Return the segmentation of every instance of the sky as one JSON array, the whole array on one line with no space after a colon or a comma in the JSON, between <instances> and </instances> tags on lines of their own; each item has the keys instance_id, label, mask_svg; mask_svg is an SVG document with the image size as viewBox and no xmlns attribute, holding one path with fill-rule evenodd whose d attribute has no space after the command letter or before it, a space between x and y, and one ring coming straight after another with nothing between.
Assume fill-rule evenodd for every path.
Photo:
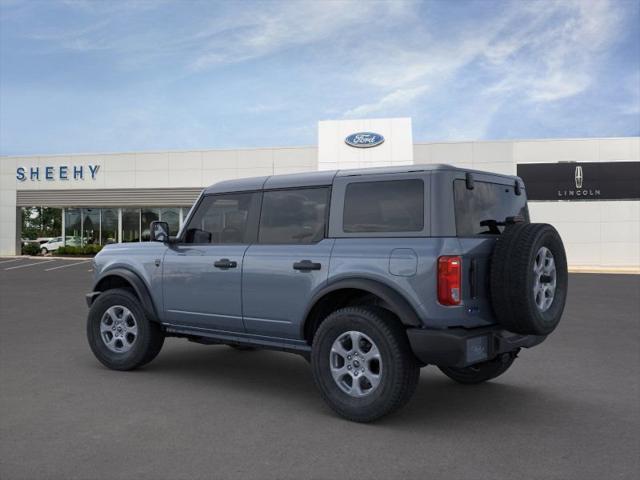
<instances>
[{"instance_id":1,"label":"sky","mask_svg":"<svg viewBox=\"0 0 640 480\"><path fill-rule=\"evenodd\" d=\"M236 1L0 0L0 155L74 153L316 145L318 120L412 116L414 141L632 136L640 134L640 0L476 1Z\"/></svg>"}]
</instances>

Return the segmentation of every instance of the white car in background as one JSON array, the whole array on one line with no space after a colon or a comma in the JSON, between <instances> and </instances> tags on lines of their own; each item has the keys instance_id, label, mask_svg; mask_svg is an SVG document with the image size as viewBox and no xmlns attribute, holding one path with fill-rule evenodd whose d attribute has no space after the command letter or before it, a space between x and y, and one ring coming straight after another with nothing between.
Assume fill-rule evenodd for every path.
<instances>
[{"instance_id":1,"label":"white car in background","mask_svg":"<svg viewBox=\"0 0 640 480\"><path fill-rule=\"evenodd\" d=\"M55 251L59 248L65 246L65 242L63 237L53 237L48 241L42 244L41 245L41 252L43 256L47 254ZM72 237L68 237L66 240L66 246L79 246L80 242L78 238Z\"/></svg>"},{"instance_id":2,"label":"white car in background","mask_svg":"<svg viewBox=\"0 0 640 480\"><path fill-rule=\"evenodd\" d=\"M64 246L63 237L55 237L50 239L50 240L46 242L41 244L41 253L44 255L57 250L60 247Z\"/></svg>"}]
</instances>

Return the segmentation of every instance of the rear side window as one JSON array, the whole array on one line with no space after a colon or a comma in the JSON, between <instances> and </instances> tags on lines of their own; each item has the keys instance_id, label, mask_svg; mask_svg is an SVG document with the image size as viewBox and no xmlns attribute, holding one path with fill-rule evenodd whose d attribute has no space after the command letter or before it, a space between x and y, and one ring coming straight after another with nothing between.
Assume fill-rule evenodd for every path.
<instances>
[{"instance_id":1,"label":"rear side window","mask_svg":"<svg viewBox=\"0 0 640 480\"><path fill-rule=\"evenodd\" d=\"M462 180L454 180L454 187L456 227L458 236L472 236L482 234L492 234L489 225L481 225L481 222L489 221L504 222L507 217L518 215L524 217L525 221L529 220L528 210L525 195L516 195L512 186L476 181L472 190L466 188L466 182ZM498 227L501 232L505 227Z\"/></svg>"},{"instance_id":2,"label":"rear side window","mask_svg":"<svg viewBox=\"0 0 640 480\"><path fill-rule=\"evenodd\" d=\"M343 231L347 233L382 232L411 232L422 231L424 227L424 182L418 179L350 183L346 188L345 194L343 220Z\"/></svg>"},{"instance_id":3,"label":"rear side window","mask_svg":"<svg viewBox=\"0 0 640 480\"><path fill-rule=\"evenodd\" d=\"M321 240L324 236L329 192L328 188L308 188L306 189L293 189L264 192L259 231L259 243L268 244L309 244Z\"/></svg>"}]
</instances>

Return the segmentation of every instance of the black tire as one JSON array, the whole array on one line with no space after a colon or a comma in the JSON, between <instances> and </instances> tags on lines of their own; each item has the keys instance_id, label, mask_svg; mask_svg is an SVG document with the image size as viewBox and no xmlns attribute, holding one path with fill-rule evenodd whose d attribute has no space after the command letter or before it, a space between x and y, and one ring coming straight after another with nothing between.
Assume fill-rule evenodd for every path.
<instances>
[{"instance_id":1,"label":"black tire","mask_svg":"<svg viewBox=\"0 0 640 480\"><path fill-rule=\"evenodd\" d=\"M324 400L334 411L346 419L358 422L369 422L391 413L404 405L412 396L418 383L420 370L412 352L404 329L396 317L382 308L366 306L355 306L340 309L329 315L321 324L313 339L311 362L315 382ZM342 335L350 331L362 332L376 344L379 351L382 364L380 375L380 384L366 396L354 397L346 393L338 386L331 373L330 354L333 343Z\"/></svg>"},{"instance_id":2,"label":"black tire","mask_svg":"<svg viewBox=\"0 0 640 480\"><path fill-rule=\"evenodd\" d=\"M48 250L49 249L43 248L42 247L41 251L40 251L43 256L47 255L49 253Z\"/></svg>"},{"instance_id":3,"label":"black tire","mask_svg":"<svg viewBox=\"0 0 640 480\"><path fill-rule=\"evenodd\" d=\"M557 327L564 309L568 288L568 276L566 256L562 241L556 229L549 224L521 223L507 227L496 243L491 260L490 283L491 298L494 311L499 323L507 330L521 334L548 335ZM536 298L541 299L534 292L534 287L539 279L534 270L537 255L543 247L552 253L555 266L555 289L549 306L542 310L536 302ZM544 281L550 277L544 276Z\"/></svg>"},{"instance_id":4,"label":"black tire","mask_svg":"<svg viewBox=\"0 0 640 480\"><path fill-rule=\"evenodd\" d=\"M482 383L495 378L506 372L513 363L517 355L515 354L504 354L493 360L463 368L447 367L438 367L447 377L461 384L469 385Z\"/></svg>"},{"instance_id":5,"label":"black tire","mask_svg":"<svg viewBox=\"0 0 640 480\"><path fill-rule=\"evenodd\" d=\"M116 370L131 370L142 366L148 363L158 355L164 343L164 336L159 325L149 319L136 296L128 290L122 289L112 289L104 292L97 297L90 309L87 321L87 336L90 347L97 359L108 368ZM101 322L108 309L114 306L124 306L133 314L137 327L137 334L129 350L123 353L114 352L108 348L103 339L100 329Z\"/></svg>"}]
</instances>

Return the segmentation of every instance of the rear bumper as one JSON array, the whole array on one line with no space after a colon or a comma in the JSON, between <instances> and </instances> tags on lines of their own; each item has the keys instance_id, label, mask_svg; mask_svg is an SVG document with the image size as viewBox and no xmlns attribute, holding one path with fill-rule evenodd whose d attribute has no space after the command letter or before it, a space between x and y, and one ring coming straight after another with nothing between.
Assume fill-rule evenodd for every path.
<instances>
[{"instance_id":1,"label":"rear bumper","mask_svg":"<svg viewBox=\"0 0 640 480\"><path fill-rule=\"evenodd\" d=\"M514 351L520 348L529 348L539 344L545 340L546 336L522 335L509 332L498 327L485 327L472 329L454 328L442 330L411 328L406 331L413 351L416 357L425 364L453 367L464 367L492 359L501 354Z\"/></svg>"}]
</instances>

